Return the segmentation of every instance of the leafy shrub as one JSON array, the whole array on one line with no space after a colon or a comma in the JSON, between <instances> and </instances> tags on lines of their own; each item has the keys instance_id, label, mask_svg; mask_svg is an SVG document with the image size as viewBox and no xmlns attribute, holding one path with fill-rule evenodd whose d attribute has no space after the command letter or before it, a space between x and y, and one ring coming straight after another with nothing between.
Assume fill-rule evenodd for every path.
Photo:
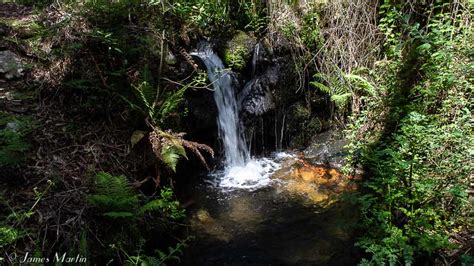
<instances>
[{"instance_id":1,"label":"leafy shrub","mask_svg":"<svg viewBox=\"0 0 474 266\"><path fill-rule=\"evenodd\" d=\"M432 16L423 29L417 24L410 24L409 15L403 15L400 5L386 10L380 26L387 35L387 44L390 57L388 62L378 64L377 94L384 97L368 97L368 102L361 114L354 115L348 133L351 143L347 146L352 153L352 165L363 164L371 175L364 183L367 193L360 195L358 200L362 213L362 225L366 234L357 242L370 256L361 263L373 265L404 263L410 265L417 261L435 257L440 253L460 247L451 243L450 237L466 230L469 226L469 217L473 214L472 204L468 200L469 177L473 169L466 155L471 154L470 148L474 142L472 131L472 103L469 99L474 87L474 81L471 77L473 53L471 25L469 12L460 13L440 12ZM403 25L403 34L392 25ZM435 7L443 10L445 5ZM413 64L413 57L419 63Z\"/></svg>"},{"instance_id":2,"label":"leafy shrub","mask_svg":"<svg viewBox=\"0 0 474 266\"><path fill-rule=\"evenodd\" d=\"M172 13L178 17L186 27L198 32L207 33L219 33L227 31L228 29L232 27L229 17L229 1L217 1L195 0L181 0L172 2Z\"/></svg>"}]
</instances>

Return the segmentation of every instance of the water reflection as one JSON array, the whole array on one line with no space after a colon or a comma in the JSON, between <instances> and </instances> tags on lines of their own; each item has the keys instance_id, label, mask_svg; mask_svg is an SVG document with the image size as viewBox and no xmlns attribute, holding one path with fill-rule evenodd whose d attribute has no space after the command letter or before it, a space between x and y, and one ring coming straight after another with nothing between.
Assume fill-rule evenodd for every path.
<instances>
[{"instance_id":1,"label":"water reflection","mask_svg":"<svg viewBox=\"0 0 474 266\"><path fill-rule=\"evenodd\" d=\"M214 186L204 185L194 186L193 190L196 204L192 210L191 224L196 240L188 250L183 264L190 265L353 265L357 260L357 255L352 247L353 226L357 216L354 208L338 200L342 193L354 190L355 186L350 178L333 169L309 165L304 160L293 158L292 161L282 162L282 167L273 174L271 185L254 191L238 190L227 193Z\"/></svg>"}]
</instances>

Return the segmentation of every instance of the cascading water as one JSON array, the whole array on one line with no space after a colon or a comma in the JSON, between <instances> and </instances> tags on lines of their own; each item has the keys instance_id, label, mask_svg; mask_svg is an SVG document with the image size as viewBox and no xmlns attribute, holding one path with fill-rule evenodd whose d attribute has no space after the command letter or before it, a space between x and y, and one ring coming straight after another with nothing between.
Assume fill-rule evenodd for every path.
<instances>
[{"instance_id":1,"label":"cascading water","mask_svg":"<svg viewBox=\"0 0 474 266\"><path fill-rule=\"evenodd\" d=\"M267 87L277 83L278 78L271 82L273 75L278 75L279 71L271 70L257 76L252 75L252 79L239 89L235 74L225 68L221 60L205 43L196 52L191 54L206 66L210 82L214 88L214 96L218 111L217 124L224 151L224 168L209 174L204 180L194 179L185 195L191 195L190 218L190 228L195 239L183 259L184 265L328 265L352 265L356 263L348 259L356 253L346 247L353 245L348 224L356 221L348 207L326 208L337 194L329 191L342 191L344 187L349 188L348 182L337 185L340 179L329 169L323 169L311 165L299 157L280 152L266 158L251 158L249 150L260 151L263 145L271 146L263 140L268 131L280 130L280 137L284 134L285 115L280 128L272 120L266 121L270 102L268 97L262 97L262 93L267 93ZM258 131L262 141L247 139L260 147L248 148L243 133L251 133L257 126L263 129ZM239 120L239 114L245 122L262 123L246 130ZM253 69L259 67L257 58L259 50L258 45L254 52ZM278 149L278 135L276 131L275 136L275 149Z\"/></svg>"},{"instance_id":2,"label":"cascading water","mask_svg":"<svg viewBox=\"0 0 474 266\"><path fill-rule=\"evenodd\" d=\"M223 141L225 156L225 162L226 166L243 166L249 158L249 152L245 144L238 116L239 112L236 97L236 93L233 85L234 81L232 73L225 68L223 63L219 57L214 53L209 46L203 44L196 56L200 57L206 66L208 73L208 77L214 88L214 97L218 110L218 122L219 136Z\"/></svg>"},{"instance_id":3,"label":"cascading water","mask_svg":"<svg viewBox=\"0 0 474 266\"><path fill-rule=\"evenodd\" d=\"M240 124L239 115L240 103L237 98L233 73L226 69L222 61L212 50L209 45L205 43L201 43L198 48L198 51L191 54L200 58L207 68L209 81L213 84L214 92L214 97L218 111L218 124L219 136L222 140L224 149L225 161L225 167L223 171L218 171L213 174L217 185L230 190L238 188L254 189L268 185L271 181L270 176L272 172L279 168L279 163L267 158L255 159L251 159L249 151L244 139L242 126Z\"/></svg>"}]
</instances>

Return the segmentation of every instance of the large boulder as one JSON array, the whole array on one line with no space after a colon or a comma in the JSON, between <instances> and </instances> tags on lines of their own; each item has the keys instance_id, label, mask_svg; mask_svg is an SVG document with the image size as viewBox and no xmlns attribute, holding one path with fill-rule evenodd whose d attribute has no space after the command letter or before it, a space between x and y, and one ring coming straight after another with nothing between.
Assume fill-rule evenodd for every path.
<instances>
[{"instance_id":1,"label":"large boulder","mask_svg":"<svg viewBox=\"0 0 474 266\"><path fill-rule=\"evenodd\" d=\"M235 70L239 71L245 68L248 62L250 62L252 56L252 52L257 42L255 37L239 30L232 38L231 40L226 43L224 50L224 61L227 66Z\"/></svg>"},{"instance_id":2,"label":"large boulder","mask_svg":"<svg viewBox=\"0 0 474 266\"><path fill-rule=\"evenodd\" d=\"M269 68L266 72L250 81L246 85L239 95L241 110L242 119L247 120L253 117L259 117L267 113L275 108L275 104L274 99L272 92L272 88L277 84L278 80L278 69L274 68Z\"/></svg>"},{"instance_id":3,"label":"large boulder","mask_svg":"<svg viewBox=\"0 0 474 266\"><path fill-rule=\"evenodd\" d=\"M6 51L0 51L0 77L8 79L19 78L23 75L24 67L23 63L22 63L20 58L14 53L8 50L4 50Z\"/></svg>"}]
</instances>

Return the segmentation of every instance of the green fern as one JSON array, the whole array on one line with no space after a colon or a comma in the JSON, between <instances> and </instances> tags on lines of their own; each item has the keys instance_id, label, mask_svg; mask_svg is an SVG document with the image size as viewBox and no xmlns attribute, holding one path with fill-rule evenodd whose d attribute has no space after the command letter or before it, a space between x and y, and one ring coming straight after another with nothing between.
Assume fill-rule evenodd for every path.
<instances>
[{"instance_id":1,"label":"green fern","mask_svg":"<svg viewBox=\"0 0 474 266\"><path fill-rule=\"evenodd\" d=\"M184 210L180 208L179 202L174 200L173 192L170 188L166 188L161 191L160 195L160 199L156 199L148 202L140 208L140 214L150 213L155 212L161 212L164 216L173 220L179 220L185 217Z\"/></svg>"},{"instance_id":2,"label":"green fern","mask_svg":"<svg viewBox=\"0 0 474 266\"><path fill-rule=\"evenodd\" d=\"M146 81L142 81L139 85L133 87L137 98L140 104L139 110L146 115L154 120L155 120L155 114L154 101L156 93L155 89Z\"/></svg>"},{"instance_id":3,"label":"green fern","mask_svg":"<svg viewBox=\"0 0 474 266\"><path fill-rule=\"evenodd\" d=\"M158 112L159 116L160 122L163 123L163 121L168 115L177 110L183 99L184 94L189 87L189 85L185 86L173 93L168 97L167 97L161 105Z\"/></svg>"},{"instance_id":4,"label":"green fern","mask_svg":"<svg viewBox=\"0 0 474 266\"><path fill-rule=\"evenodd\" d=\"M104 215L104 216L112 218L131 218L135 217L135 214L131 212L107 212L102 214Z\"/></svg>"},{"instance_id":5,"label":"green fern","mask_svg":"<svg viewBox=\"0 0 474 266\"><path fill-rule=\"evenodd\" d=\"M343 74L338 71L339 74L327 75L322 73L318 73L312 76L315 80L310 82L310 86L311 85L316 88L320 91L329 95L331 100L335 105L338 109L345 108L349 104L352 98L355 93L360 94L367 94L372 96L376 94L376 89L368 80L361 76L354 74Z\"/></svg>"},{"instance_id":6,"label":"green fern","mask_svg":"<svg viewBox=\"0 0 474 266\"><path fill-rule=\"evenodd\" d=\"M192 81L185 84L179 89L175 90L160 92L160 87L156 87L152 85L153 83L148 68L145 66L141 76L141 81L132 86L134 97L130 98L121 95L120 97L130 106L130 108L143 114L153 126L163 126L167 117L171 114L176 111L182 102L184 94L190 87L201 87L205 85L205 73L201 72L192 79ZM173 83L177 83L172 81L171 81Z\"/></svg>"},{"instance_id":7,"label":"green fern","mask_svg":"<svg viewBox=\"0 0 474 266\"><path fill-rule=\"evenodd\" d=\"M129 184L129 182L125 176L114 176L108 173L100 172L96 176L96 194L89 196L89 202L101 210L104 216L107 216L113 218L117 218L132 217L134 212L139 206L140 201L138 195Z\"/></svg>"},{"instance_id":8,"label":"green fern","mask_svg":"<svg viewBox=\"0 0 474 266\"><path fill-rule=\"evenodd\" d=\"M183 147L179 144L177 145L168 145L164 146L161 150L161 155L163 160L165 164L171 168L175 173L176 171L176 167L178 162L181 157L185 157L186 159L186 154Z\"/></svg>"},{"instance_id":9,"label":"green fern","mask_svg":"<svg viewBox=\"0 0 474 266\"><path fill-rule=\"evenodd\" d=\"M162 140L161 153L161 157L164 163L168 166L175 172L178 161L182 157L187 159L186 151L183 146L182 141L180 138L173 135L162 131L160 135Z\"/></svg>"},{"instance_id":10,"label":"green fern","mask_svg":"<svg viewBox=\"0 0 474 266\"><path fill-rule=\"evenodd\" d=\"M344 80L342 80L335 75L327 75L322 73L318 73L312 76L316 80L309 83L318 89L322 92L327 94L330 96L330 100L334 103L337 108L344 108L348 103L352 96L351 92L350 87L345 84Z\"/></svg>"},{"instance_id":11,"label":"green fern","mask_svg":"<svg viewBox=\"0 0 474 266\"><path fill-rule=\"evenodd\" d=\"M322 92L329 94L331 93L331 89L327 86L320 82L316 81L312 81L311 83L310 81L310 84L318 89Z\"/></svg>"},{"instance_id":12,"label":"green fern","mask_svg":"<svg viewBox=\"0 0 474 266\"><path fill-rule=\"evenodd\" d=\"M310 82L310 84L318 89L322 92L329 94L331 93L331 88L324 84L327 80L329 80L328 76L322 73L317 73L313 75L313 79L314 77L315 81Z\"/></svg>"},{"instance_id":13,"label":"green fern","mask_svg":"<svg viewBox=\"0 0 474 266\"><path fill-rule=\"evenodd\" d=\"M168 188L163 188L159 199L155 199L144 203L138 192L133 188L128 180L125 176L114 176L108 173L100 172L95 176L95 188L96 192L88 197L89 203L98 208L103 216L114 219L131 219L140 218L149 213L159 213L164 217L174 220L181 220L184 216L184 211L179 207L179 202L174 200L173 191Z\"/></svg>"},{"instance_id":14,"label":"green fern","mask_svg":"<svg viewBox=\"0 0 474 266\"><path fill-rule=\"evenodd\" d=\"M376 90L374 86L366 79L365 78L358 75L352 74L347 74L343 76L345 77L345 78L350 84L354 85L356 89L369 95L373 96L376 94Z\"/></svg>"},{"instance_id":15,"label":"green fern","mask_svg":"<svg viewBox=\"0 0 474 266\"><path fill-rule=\"evenodd\" d=\"M341 108L347 106L352 96L352 94L350 93L345 93L341 94L336 94L331 96L330 98L333 103L337 106L335 107Z\"/></svg>"}]
</instances>

